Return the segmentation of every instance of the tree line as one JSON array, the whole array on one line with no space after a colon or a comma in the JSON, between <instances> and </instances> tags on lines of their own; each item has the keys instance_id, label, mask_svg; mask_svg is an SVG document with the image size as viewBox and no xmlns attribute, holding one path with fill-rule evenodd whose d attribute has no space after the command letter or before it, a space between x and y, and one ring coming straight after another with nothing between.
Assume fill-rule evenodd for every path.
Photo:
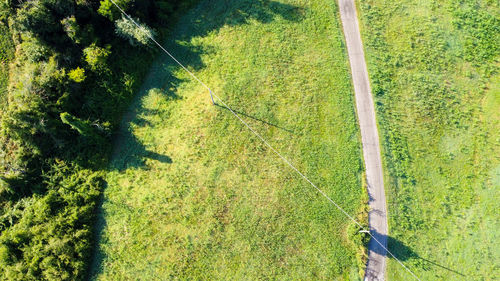
<instances>
[{"instance_id":1,"label":"tree line","mask_svg":"<svg viewBox=\"0 0 500 281\"><path fill-rule=\"evenodd\" d=\"M139 23L139 28L122 16L109 0L100 1L86 0L1 0L0 5L0 25L13 41L13 56L10 61L6 91L1 92L0 111L0 278L4 280L76 280L85 278L93 244L92 234L98 200L104 186L103 171L106 167L111 148L111 139L124 111L152 61L154 54L146 34L161 36L168 32L167 26L177 14L195 2L175 0L116 0L118 4Z\"/></svg>"}]
</instances>

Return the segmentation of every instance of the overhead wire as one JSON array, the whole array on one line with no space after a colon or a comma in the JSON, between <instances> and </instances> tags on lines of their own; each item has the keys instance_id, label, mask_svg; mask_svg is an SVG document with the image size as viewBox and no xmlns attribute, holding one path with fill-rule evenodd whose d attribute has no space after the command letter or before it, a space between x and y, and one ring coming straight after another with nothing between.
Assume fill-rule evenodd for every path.
<instances>
[{"instance_id":1,"label":"overhead wire","mask_svg":"<svg viewBox=\"0 0 500 281\"><path fill-rule=\"evenodd\" d=\"M158 42L153 37L150 33L146 32L143 27L139 24L118 5L114 0L110 0L120 11L125 16L130 20L163 51L191 76L204 87L225 107L243 124L280 158L291 168L319 192L324 197L353 222L361 228L360 232L365 232L375 241L388 253L407 271L417 280L422 281L407 267L374 236L370 231L366 230L363 226L332 199L321 189L310 180L301 172L286 158L277 150L264 138L257 132L234 111L202 81L188 69Z\"/></svg>"}]
</instances>

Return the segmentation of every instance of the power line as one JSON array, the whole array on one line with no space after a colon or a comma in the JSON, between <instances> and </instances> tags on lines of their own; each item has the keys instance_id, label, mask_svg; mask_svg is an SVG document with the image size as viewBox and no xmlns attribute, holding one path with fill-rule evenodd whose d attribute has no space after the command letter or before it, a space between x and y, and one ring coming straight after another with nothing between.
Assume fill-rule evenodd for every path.
<instances>
[{"instance_id":1,"label":"power line","mask_svg":"<svg viewBox=\"0 0 500 281\"><path fill-rule=\"evenodd\" d=\"M371 238L375 241L388 253L405 269L416 279L422 281L377 239L357 221L323 191L312 182L278 151L272 146L257 132L249 125L218 96L203 82L190 71L178 60L160 44L148 33L144 31L142 27L118 5L116 4L114 0L110 0L120 11L124 15L129 19L142 31L162 50L197 81L209 91L210 95L215 97L219 101L242 123L255 135L268 147L276 154L297 173L305 180L309 183L322 195L339 210L357 225L361 228L361 231L369 234Z\"/></svg>"}]
</instances>

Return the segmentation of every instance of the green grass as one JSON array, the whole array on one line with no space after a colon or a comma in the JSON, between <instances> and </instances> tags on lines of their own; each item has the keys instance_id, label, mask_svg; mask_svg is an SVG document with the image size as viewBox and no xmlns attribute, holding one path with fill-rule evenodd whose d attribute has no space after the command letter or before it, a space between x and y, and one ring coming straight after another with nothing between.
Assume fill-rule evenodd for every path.
<instances>
[{"instance_id":1,"label":"green grass","mask_svg":"<svg viewBox=\"0 0 500 281\"><path fill-rule=\"evenodd\" d=\"M389 248L423 280L495 280L500 276L498 242L500 238L499 195L500 177L500 77L499 73L500 9L497 1L414 1L358 0L358 6L373 91L376 97L378 119L383 144L386 170L386 192L388 196L390 232ZM392 259L387 269L389 280L411 280L411 276Z\"/></svg>"},{"instance_id":2,"label":"green grass","mask_svg":"<svg viewBox=\"0 0 500 281\"><path fill-rule=\"evenodd\" d=\"M94 268L98 280L152 280L185 279L207 280L318 279L358 280L361 266L360 249L347 237L348 219L316 192L241 124L228 110L212 105L207 91L163 55L154 64L136 100L125 119L117 141L104 195L100 253ZM203 1L180 20L166 46L276 148L348 212L355 215L363 211L365 193L362 184L362 167L359 137L353 103L353 96L335 1L305 1Z\"/></svg>"}]
</instances>

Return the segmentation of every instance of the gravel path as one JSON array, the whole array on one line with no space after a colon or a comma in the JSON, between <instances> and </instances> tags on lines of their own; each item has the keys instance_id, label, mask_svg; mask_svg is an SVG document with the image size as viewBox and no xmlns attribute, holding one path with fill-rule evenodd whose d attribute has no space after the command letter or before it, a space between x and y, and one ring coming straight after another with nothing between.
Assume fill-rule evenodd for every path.
<instances>
[{"instance_id":1,"label":"gravel path","mask_svg":"<svg viewBox=\"0 0 500 281\"><path fill-rule=\"evenodd\" d=\"M338 0L343 28L347 46L355 92L356 105L358 118L361 132L363 151L368 189L370 210L369 213L369 222L371 234L386 247L387 243L387 233L388 231L386 202L383 179L379 139L375 117L375 113L373 99L371 92L367 70L359 29L356 10L354 0ZM369 252L365 280L384 280L386 264L386 251L378 243L371 239L369 243Z\"/></svg>"}]
</instances>

